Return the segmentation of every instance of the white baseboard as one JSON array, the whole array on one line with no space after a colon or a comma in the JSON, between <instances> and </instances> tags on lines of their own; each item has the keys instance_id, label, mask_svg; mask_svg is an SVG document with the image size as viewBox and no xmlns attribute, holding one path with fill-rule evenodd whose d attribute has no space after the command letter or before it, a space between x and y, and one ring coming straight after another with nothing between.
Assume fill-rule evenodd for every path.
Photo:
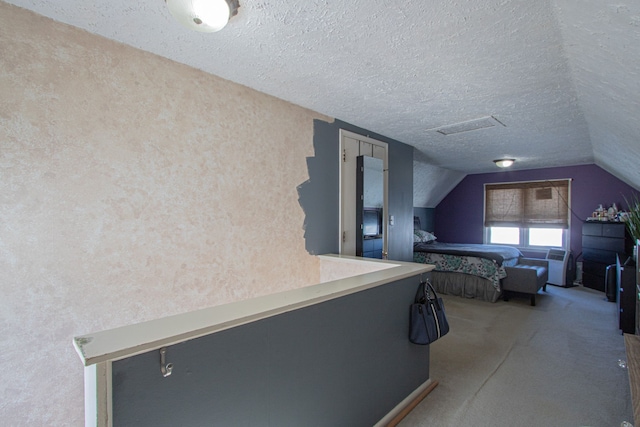
<instances>
[{"instance_id":1,"label":"white baseboard","mask_svg":"<svg viewBox=\"0 0 640 427\"><path fill-rule=\"evenodd\" d=\"M417 399L432 385L433 381L429 379L421 385L397 405L384 417L373 426L376 427L385 427L389 425L395 418Z\"/></svg>"}]
</instances>

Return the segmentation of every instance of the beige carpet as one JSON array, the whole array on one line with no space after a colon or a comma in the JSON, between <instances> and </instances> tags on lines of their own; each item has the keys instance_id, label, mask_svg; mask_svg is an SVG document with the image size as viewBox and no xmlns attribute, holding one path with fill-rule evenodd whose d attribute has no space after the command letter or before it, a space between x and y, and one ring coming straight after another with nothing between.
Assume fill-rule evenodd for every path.
<instances>
[{"instance_id":1,"label":"beige carpet","mask_svg":"<svg viewBox=\"0 0 640 427\"><path fill-rule=\"evenodd\" d=\"M493 303L442 295L451 327L450 333L431 346L430 376L440 384L398 425L402 427L423 426L619 426L623 420L633 422L627 371L618 365L619 359L626 360L623 336L617 328L616 304L605 301L603 293L581 287L565 288L547 286L547 292L539 292L536 307L531 307L526 297Z\"/></svg>"}]
</instances>

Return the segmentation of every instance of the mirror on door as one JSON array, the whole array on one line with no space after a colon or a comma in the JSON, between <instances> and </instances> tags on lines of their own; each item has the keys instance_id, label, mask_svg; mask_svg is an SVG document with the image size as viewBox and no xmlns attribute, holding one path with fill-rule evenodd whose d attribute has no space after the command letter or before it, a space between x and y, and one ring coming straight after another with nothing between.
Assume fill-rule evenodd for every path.
<instances>
[{"instance_id":1,"label":"mirror on door","mask_svg":"<svg viewBox=\"0 0 640 427\"><path fill-rule=\"evenodd\" d=\"M384 183L383 164L383 159L366 156L357 156L356 191L356 256L383 259L383 254Z\"/></svg>"}]
</instances>

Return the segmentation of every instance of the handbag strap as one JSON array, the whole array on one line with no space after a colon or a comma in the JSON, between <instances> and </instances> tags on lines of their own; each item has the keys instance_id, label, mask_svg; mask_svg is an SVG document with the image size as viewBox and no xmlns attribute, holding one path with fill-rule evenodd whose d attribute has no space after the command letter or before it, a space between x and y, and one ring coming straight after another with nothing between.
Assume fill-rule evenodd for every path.
<instances>
[{"instance_id":1,"label":"handbag strap","mask_svg":"<svg viewBox=\"0 0 640 427\"><path fill-rule=\"evenodd\" d=\"M442 308L438 300L438 296L429 279L428 278L424 281L421 281L418 288L413 302L417 303L424 304L428 302L433 302L440 311Z\"/></svg>"},{"instance_id":2,"label":"handbag strap","mask_svg":"<svg viewBox=\"0 0 640 427\"><path fill-rule=\"evenodd\" d=\"M427 301L428 297L425 285L426 285L426 281L421 281L416 292L414 299L414 303L418 303L423 304Z\"/></svg>"},{"instance_id":3,"label":"handbag strap","mask_svg":"<svg viewBox=\"0 0 640 427\"><path fill-rule=\"evenodd\" d=\"M440 309L442 308L438 300L438 296L429 279L426 280L425 292L424 290L427 300L432 301L433 301L437 308ZM429 296L429 292L434 296ZM426 286L429 286L427 290Z\"/></svg>"}]
</instances>

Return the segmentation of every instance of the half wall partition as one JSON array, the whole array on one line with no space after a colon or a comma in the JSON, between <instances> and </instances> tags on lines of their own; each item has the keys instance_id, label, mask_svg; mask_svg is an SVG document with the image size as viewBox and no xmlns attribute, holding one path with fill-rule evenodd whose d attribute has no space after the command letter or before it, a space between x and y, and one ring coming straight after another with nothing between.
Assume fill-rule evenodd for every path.
<instances>
[{"instance_id":1,"label":"half wall partition","mask_svg":"<svg viewBox=\"0 0 640 427\"><path fill-rule=\"evenodd\" d=\"M351 270L362 273L312 286L74 338L74 344L85 366L86 425L95 426L127 425L146 426L205 425L316 426L361 426L384 425L429 386L429 347L412 345L408 340L408 311L420 279L434 267L427 265L322 255L320 263L340 276ZM322 276L332 278L333 273L325 272Z\"/></svg>"}]
</instances>

